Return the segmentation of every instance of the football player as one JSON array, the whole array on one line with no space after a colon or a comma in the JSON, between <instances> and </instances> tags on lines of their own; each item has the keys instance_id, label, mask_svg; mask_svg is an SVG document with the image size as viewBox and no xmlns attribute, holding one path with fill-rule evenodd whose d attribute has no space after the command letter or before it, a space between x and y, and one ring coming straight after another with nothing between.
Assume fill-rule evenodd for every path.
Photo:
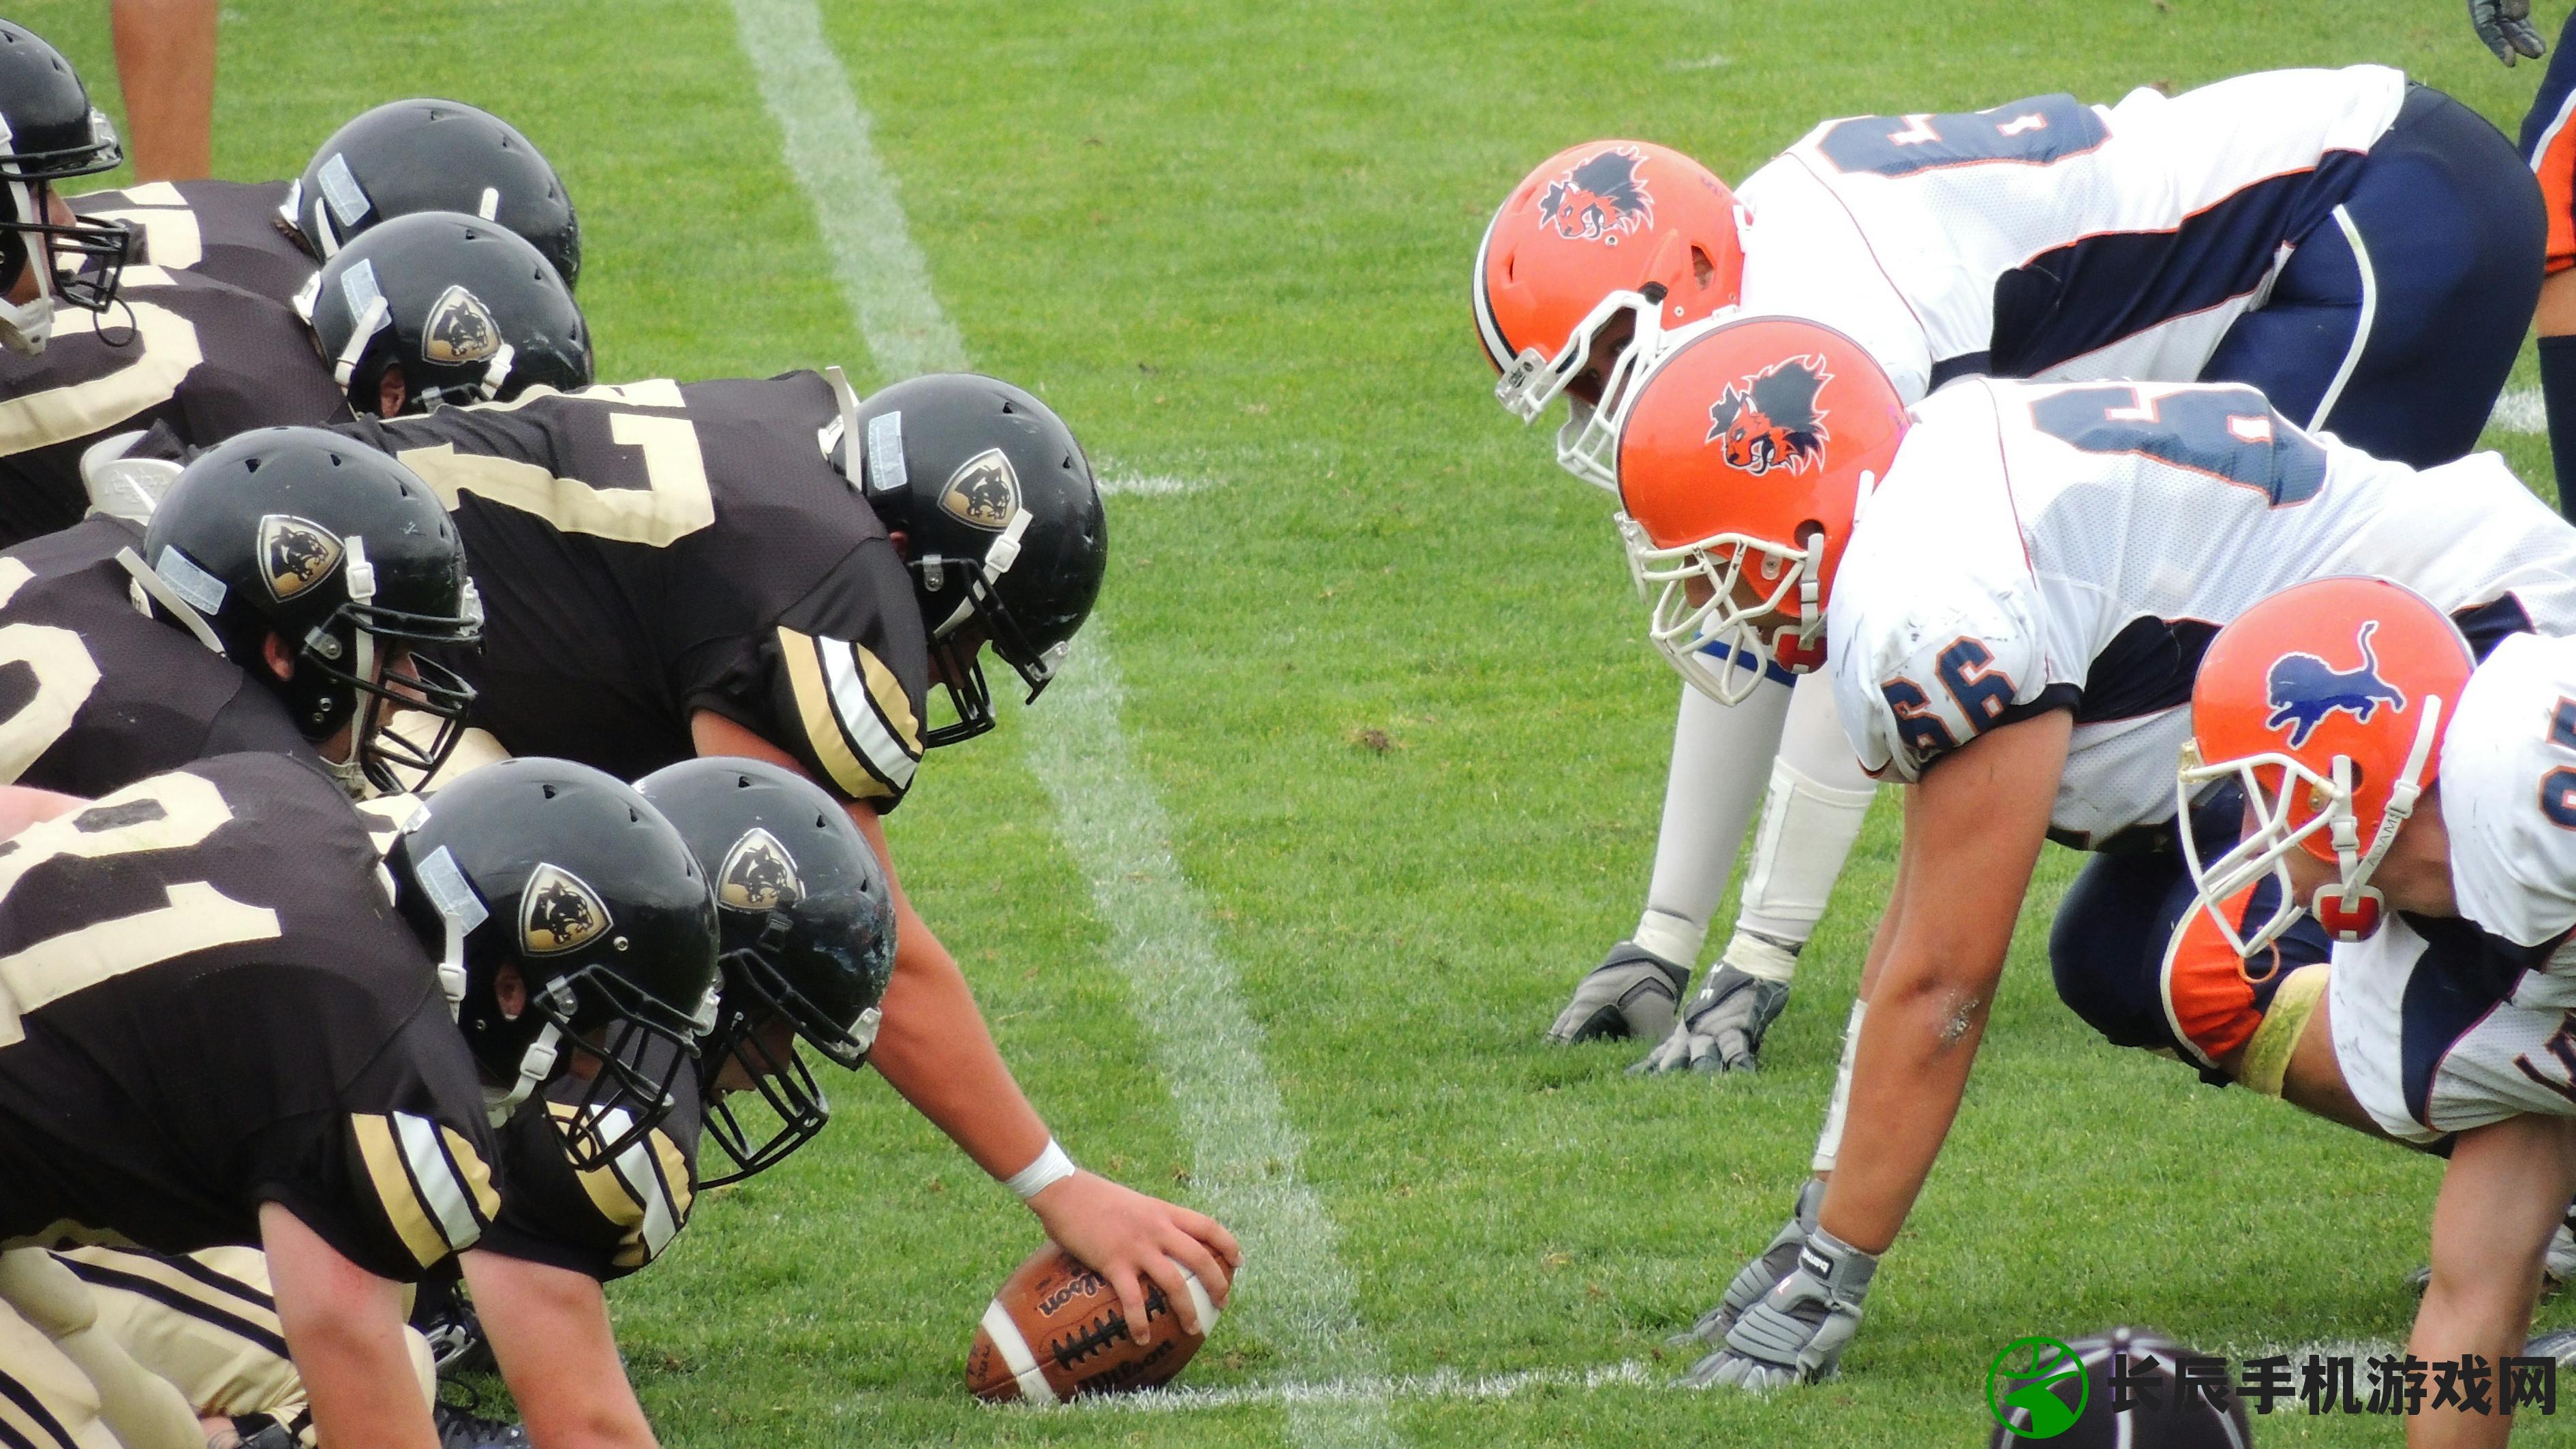
<instances>
[{"instance_id":1,"label":"football player","mask_svg":"<svg viewBox=\"0 0 2576 1449\"><path fill-rule=\"evenodd\" d=\"M569 1023L561 1047L533 1042L526 1051L564 1058L531 1070L552 1080L502 1116L494 1165L504 1192L479 1244L457 1264L478 1294L501 1367L542 1442L570 1442L591 1433L631 1445L653 1443L615 1355L599 1285L651 1262L688 1220L701 1115L701 1075L714 1086L719 1065L685 1046L718 1019L711 1001L687 1017L660 1010L638 1043L576 1054ZM655 988L649 1001L676 1001L689 987L651 974L672 964L671 940L693 949L707 867L677 871L686 840L665 817L624 819L640 794L564 761L521 760L446 788L409 824L390 864L421 929L444 941L467 980L510 953L513 925L477 931L474 915L510 922L559 918L570 923L564 976L581 981L606 959ZM102 1319L135 1360L178 1386L198 1412L251 1430L264 1419L300 1432L307 1393L270 1324L270 1271L255 1255L214 1253L178 1258L91 1248L62 1255L99 1292ZM837 834L813 829L815 800L802 800L804 837L773 808L769 854L816 883L809 923L849 924L871 898L882 917L887 895L864 844L836 810ZM600 858L599 835L633 835L610 877L582 861L540 881L527 862L573 860L571 839ZM801 937L796 952L774 953L800 983L817 984L812 944ZM443 1437L456 1442L461 1425L486 1437L507 1428L438 1407ZM605 1099L603 1065L637 1071ZM482 1021L480 990L467 987L465 1020ZM507 1045L482 1053L509 1066L518 1060ZM638 888L646 878L677 883L655 895ZM548 815L522 821L532 796Z\"/></svg>"},{"instance_id":2,"label":"football player","mask_svg":"<svg viewBox=\"0 0 2576 1449\"><path fill-rule=\"evenodd\" d=\"M106 514L0 553L0 658L22 667L32 687L0 721L0 779L88 797L209 755L264 750L311 763L358 797L396 790L398 764L414 778L436 768L458 740L471 691L455 674L411 652L427 645L470 647L480 636L480 611L456 529L426 485L384 454L322 430L283 427L247 433L191 462L145 528ZM418 743L385 728L394 706L440 723Z\"/></svg>"},{"instance_id":3,"label":"football player","mask_svg":"<svg viewBox=\"0 0 2576 1449\"><path fill-rule=\"evenodd\" d=\"M1736 318L1701 331L1655 364L1622 421L1618 459L1634 569L1653 604L1650 637L1685 673L1709 668L1707 649L1827 667L1845 733L1865 769L1909 784L1897 882L1863 972L1861 1020L1816 1159L1832 1176L1702 1325L1725 1340L1692 1379L1757 1386L1832 1371L1880 1254L1893 1242L1954 1115L2040 843L2049 837L2096 854L2063 908L2050 950L2061 996L2115 1043L2162 1047L2215 1073L2347 1121L2338 1099L2309 1096L2281 1069L2317 999L2285 970L2249 982L2240 953L2214 932L2166 942L2150 926L2167 894L2140 875L2183 881L2168 759L2188 735L2191 676L2217 628L2278 587L2324 575L2370 571L2408 582L2487 644L2511 631L2576 632L2576 533L2486 454L2421 473L2303 431L2243 385L1961 381L1907 410L1867 352L1847 337L1798 318Z\"/></svg>"},{"instance_id":4,"label":"football player","mask_svg":"<svg viewBox=\"0 0 2576 1449\"><path fill-rule=\"evenodd\" d=\"M2327 977L2327 999L2303 1033L2290 1068L2354 1099L2357 1114L2394 1138L2428 1144L2455 1134L2433 1218L2433 1270L2407 1351L2426 1360L2521 1354L2549 1241L2576 1183L2576 982L2559 950L2576 921L2576 640L2508 636L2481 663L2452 620L2417 595L2381 579L2334 578L2298 586L2256 604L2216 636L2198 674L2179 796L2188 803L2218 784L2245 801L2246 835L2214 860L2185 855L2196 879L2193 906L2257 958L2306 909L2335 935L2330 964L2294 968ZM2409 1422L2409 1445L2501 1445L2510 1417L2433 1413ZM2250 920L2232 902L2259 882L2274 888L2269 910Z\"/></svg>"},{"instance_id":5,"label":"football player","mask_svg":"<svg viewBox=\"0 0 2576 1449\"><path fill-rule=\"evenodd\" d=\"M2576 510L2576 132L2568 124L2576 112L2576 58L2571 58L2569 41L2576 36L2576 11L2572 11L2520 130L2520 145L2543 195L2548 236L2544 280L2536 316L2540 376L2562 513ZM2505 9L2520 8L2521 16L2496 19L2512 42L2509 48L2488 34L2489 44L2510 63L2514 49L2534 58L2541 53L2539 38L2528 22L2528 0L2506 0Z\"/></svg>"},{"instance_id":6,"label":"football player","mask_svg":"<svg viewBox=\"0 0 2576 1449\"><path fill-rule=\"evenodd\" d=\"M584 319L559 278L527 242L492 225L452 213L422 213L372 228L320 270L298 308L187 274L132 267L115 323L88 316L72 319L40 359L0 358L0 544L12 544L77 523L92 501L82 460L102 465L117 454L117 436L164 423L180 440L207 446L253 427L325 423L355 415L424 410L439 403L514 398L531 386L579 387L591 380L591 353Z\"/></svg>"},{"instance_id":7,"label":"football player","mask_svg":"<svg viewBox=\"0 0 2576 1449\"><path fill-rule=\"evenodd\" d=\"M862 402L835 379L800 371L765 380L648 381L339 426L411 467L452 508L486 612L482 648L443 656L477 691L469 719L507 752L564 755L630 778L700 755L747 757L789 767L830 790L887 866L898 922L895 965L870 1063L977 1163L1024 1198L1052 1238L1115 1283L1134 1323L1144 1322L1142 1274L1179 1303L1194 1271L1220 1302L1238 1246L1214 1220L1076 1169L1009 1075L952 955L904 897L880 819L908 793L925 751L988 731L996 718L979 656L988 647L1036 696L1052 678L1095 600L1107 563L1105 519L1089 463L1070 429L1036 396L989 377L935 374L891 385ZM947 719L933 720L928 692L935 682L948 701Z\"/></svg>"},{"instance_id":8,"label":"football player","mask_svg":"<svg viewBox=\"0 0 2576 1449\"><path fill-rule=\"evenodd\" d=\"M10 786L7 810L35 818L0 859L0 940L16 966L0 1066L0 1247L115 1238L168 1252L257 1243L267 1251L278 1317L326 1443L435 1444L405 1343L398 1289L473 1244L498 1210L486 1101L505 1103L580 1058L599 1078L567 1130L567 1150L595 1167L668 1111L668 1089L632 1067L641 1042L688 1042L713 1019L715 930L706 883L674 831L625 786L563 762L523 761L484 772L411 826L385 858L345 799L318 773L275 755L225 755L140 781L93 803ZM12 1410L54 1419L19 1345L0 1366Z\"/></svg>"},{"instance_id":9,"label":"football player","mask_svg":"<svg viewBox=\"0 0 2576 1449\"><path fill-rule=\"evenodd\" d=\"M52 335L57 303L87 313L101 313L115 300L130 241L127 229L111 221L77 219L53 189L59 181L113 169L123 158L113 127L92 104L76 71L57 49L24 28L0 20L0 349L30 357L44 352Z\"/></svg>"},{"instance_id":10,"label":"football player","mask_svg":"<svg viewBox=\"0 0 2576 1449\"><path fill-rule=\"evenodd\" d=\"M274 182L190 181L152 183L68 198L73 212L85 219L123 224L141 236L140 260L164 271L195 273L281 303L291 301L318 267L372 225L421 211L456 211L505 228L534 243L571 290L577 283L582 251L577 215L553 167L522 133L497 117L462 103L424 98L385 103L347 122L319 147L298 179Z\"/></svg>"},{"instance_id":11,"label":"football player","mask_svg":"<svg viewBox=\"0 0 2576 1449\"><path fill-rule=\"evenodd\" d=\"M1907 403L1958 375L2244 381L2262 388L2294 421L2419 466L2456 457L2473 445L2530 321L2543 229L2536 190L2496 129L2462 105L2387 68L2249 74L2169 98L2145 89L2108 108L2045 95L1973 113L1861 117L1826 122L1734 190L1685 156L1641 142L1596 142L1551 157L1509 194L1480 246L1472 298L1505 406L1530 419L1564 391L1574 413L1559 436L1559 459L1576 475L1609 486L1609 450L1623 392L1671 330L1731 305L1825 321L1870 348ZM1640 926L1587 977L1550 1031L1553 1039L1666 1034L1768 769L1770 791L1733 938L1649 1068L1749 1066L1866 813L1870 784L1829 741L1830 702L1818 684L1793 705L1786 674L1745 664L1704 672L1717 702L1684 692L1653 877Z\"/></svg>"}]
</instances>

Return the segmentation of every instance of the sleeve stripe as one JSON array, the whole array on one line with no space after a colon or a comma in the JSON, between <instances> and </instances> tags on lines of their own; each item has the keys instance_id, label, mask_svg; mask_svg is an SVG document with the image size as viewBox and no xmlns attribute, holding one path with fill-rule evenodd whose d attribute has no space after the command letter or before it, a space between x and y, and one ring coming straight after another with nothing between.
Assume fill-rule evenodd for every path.
<instances>
[{"instance_id":1,"label":"sleeve stripe","mask_svg":"<svg viewBox=\"0 0 2576 1449\"><path fill-rule=\"evenodd\" d=\"M693 1204L694 1194L693 1175L689 1161L667 1135L657 1132L653 1136L654 1146L659 1162L663 1183L679 1224L685 1226Z\"/></svg>"},{"instance_id":2,"label":"sleeve stripe","mask_svg":"<svg viewBox=\"0 0 2576 1449\"><path fill-rule=\"evenodd\" d=\"M652 1164L653 1149L640 1142L630 1146L608 1165L575 1174L601 1217L623 1234L615 1259L619 1267L641 1267L665 1249L680 1227L658 1187ZM601 1114L600 1131L611 1138L625 1131L632 1118L620 1107ZM558 1122L569 1122L576 1110L567 1104L550 1103ZM663 1136L657 1130L647 1136L658 1147Z\"/></svg>"},{"instance_id":3,"label":"sleeve stripe","mask_svg":"<svg viewBox=\"0 0 2576 1449\"><path fill-rule=\"evenodd\" d=\"M877 713L907 755L916 761L922 756L918 718L912 705L892 671L871 651L862 646L853 645L865 679L868 693Z\"/></svg>"},{"instance_id":4,"label":"sleeve stripe","mask_svg":"<svg viewBox=\"0 0 2576 1449\"><path fill-rule=\"evenodd\" d=\"M860 646L829 639L816 641L830 685L835 711L849 737L855 741L875 772L899 790L909 787L920 753L917 745L907 746L900 736L914 725L906 705L902 729L898 729L881 712L880 684L900 697L900 691L883 665ZM868 667L864 681L858 663L862 659Z\"/></svg>"},{"instance_id":5,"label":"sleeve stripe","mask_svg":"<svg viewBox=\"0 0 2576 1449\"><path fill-rule=\"evenodd\" d=\"M474 1192L457 1163L450 1159L441 1140L439 1125L416 1114L397 1112L392 1115L412 1177L424 1203L435 1217L447 1246L460 1250L473 1244L481 1235L483 1221L476 1216Z\"/></svg>"},{"instance_id":6,"label":"sleeve stripe","mask_svg":"<svg viewBox=\"0 0 2576 1449\"><path fill-rule=\"evenodd\" d=\"M411 1184L401 1149L396 1146L391 1123L381 1114L354 1114L350 1123L381 1207L399 1239L424 1268L444 1260L449 1251L446 1241L429 1218Z\"/></svg>"},{"instance_id":7,"label":"sleeve stripe","mask_svg":"<svg viewBox=\"0 0 2576 1449\"><path fill-rule=\"evenodd\" d=\"M782 659L790 683L802 733L831 780L844 794L854 799L886 798L901 793L877 772L862 763L845 734L824 679L814 638L783 626L778 629Z\"/></svg>"},{"instance_id":8,"label":"sleeve stripe","mask_svg":"<svg viewBox=\"0 0 2576 1449\"><path fill-rule=\"evenodd\" d=\"M438 1129L450 1162L456 1166L471 1197L479 1223L488 1224L498 1216L500 1205L499 1195L492 1185L490 1169L465 1138L453 1130L442 1125Z\"/></svg>"}]
</instances>

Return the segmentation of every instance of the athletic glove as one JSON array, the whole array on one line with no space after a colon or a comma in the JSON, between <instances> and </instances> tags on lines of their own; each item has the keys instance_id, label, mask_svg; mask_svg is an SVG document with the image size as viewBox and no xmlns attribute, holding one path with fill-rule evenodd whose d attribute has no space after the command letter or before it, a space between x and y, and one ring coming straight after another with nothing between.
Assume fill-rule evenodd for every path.
<instances>
[{"instance_id":1,"label":"athletic glove","mask_svg":"<svg viewBox=\"0 0 2576 1449\"><path fill-rule=\"evenodd\" d=\"M1800 1250L1815 1230L1826 1185L1824 1180L1810 1177L1799 1191L1791 1218L1764 1250L1737 1272L1718 1304L1703 1314L1688 1331L1668 1338L1666 1346L1677 1348L1697 1344L1713 1347L1721 1345L1739 1317L1796 1267Z\"/></svg>"},{"instance_id":2,"label":"athletic glove","mask_svg":"<svg viewBox=\"0 0 2576 1449\"><path fill-rule=\"evenodd\" d=\"M2545 54L2546 46L2539 32L2529 21L2530 0L2469 0L2468 9L2473 26L2482 41L2508 68L2516 64L2518 56L2536 59Z\"/></svg>"},{"instance_id":3,"label":"athletic glove","mask_svg":"<svg viewBox=\"0 0 2576 1449\"><path fill-rule=\"evenodd\" d=\"M1631 1076L1686 1071L1714 1073L1757 1071L1759 1047L1768 1028L1784 1009L1790 985L1758 978L1722 963L1714 966L1675 1027L1650 1054L1629 1068Z\"/></svg>"},{"instance_id":4,"label":"athletic glove","mask_svg":"<svg viewBox=\"0 0 2576 1449\"><path fill-rule=\"evenodd\" d=\"M1687 967L1669 962L1631 941L1622 941L1582 980L1571 1002L1558 1015L1546 1036L1549 1041L1561 1044L1633 1037L1659 1041L1674 1028L1677 1004L1690 975Z\"/></svg>"},{"instance_id":5,"label":"athletic glove","mask_svg":"<svg viewBox=\"0 0 2576 1449\"><path fill-rule=\"evenodd\" d=\"M1701 1360L1681 1381L1692 1388L1719 1385L1761 1391L1792 1383L1817 1381L1832 1375L1861 1318L1863 1300L1878 1263L1877 1257L1849 1246L1819 1227L1808 1235L1795 1268L1734 1324L1721 1350Z\"/></svg>"}]
</instances>

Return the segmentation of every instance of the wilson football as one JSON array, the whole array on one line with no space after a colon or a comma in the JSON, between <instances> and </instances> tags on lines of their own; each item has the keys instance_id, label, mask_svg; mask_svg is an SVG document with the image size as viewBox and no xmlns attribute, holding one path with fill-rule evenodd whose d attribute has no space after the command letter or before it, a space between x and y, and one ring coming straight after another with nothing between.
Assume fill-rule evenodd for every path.
<instances>
[{"instance_id":1,"label":"wilson football","mask_svg":"<svg viewBox=\"0 0 2576 1449\"><path fill-rule=\"evenodd\" d=\"M1050 1243L1022 1263L1001 1286L984 1312L969 1353L966 1373L969 1389L983 1400L1051 1403L1081 1395L1131 1392L1167 1384L1182 1370L1205 1340L1189 1334L1159 1288L1147 1280L1147 1316L1153 1341L1140 1347L1131 1336L1115 1291L1103 1277ZM1218 1312L1194 1276L1187 1282L1203 1325L1213 1328Z\"/></svg>"}]
</instances>

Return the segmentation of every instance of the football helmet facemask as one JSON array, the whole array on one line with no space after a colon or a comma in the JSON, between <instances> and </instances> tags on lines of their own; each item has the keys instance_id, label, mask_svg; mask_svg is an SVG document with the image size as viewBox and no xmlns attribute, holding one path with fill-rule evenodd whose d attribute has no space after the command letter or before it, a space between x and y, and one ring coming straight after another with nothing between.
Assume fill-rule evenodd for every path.
<instances>
[{"instance_id":1,"label":"football helmet facemask","mask_svg":"<svg viewBox=\"0 0 2576 1449\"><path fill-rule=\"evenodd\" d=\"M101 313L114 301L131 248L131 233L118 222L54 218L51 212L53 182L113 169L123 158L113 125L91 103L76 71L57 49L25 28L0 20L0 293L16 287L32 270L36 294L23 304L0 300L0 346L29 356L41 353L49 341L55 304Z\"/></svg>"},{"instance_id":2,"label":"football helmet facemask","mask_svg":"<svg viewBox=\"0 0 2576 1449\"><path fill-rule=\"evenodd\" d=\"M394 218L427 211L455 211L498 225L531 242L552 263L568 290L577 285L582 249L577 215L554 169L526 137L507 123L478 108L447 100L411 99L378 105L341 126L316 152L280 207L280 218L319 260L327 261L366 229Z\"/></svg>"},{"instance_id":3,"label":"football helmet facemask","mask_svg":"<svg viewBox=\"0 0 2576 1449\"><path fill-rule=\"evenodd\" d=\"M707 1133L734 1165L727 1171L699 1175L701 1189L738 1181L771 1167L822 1131L829 1118L828 1099L791 1042L780 1052L770 1036L782 1025L839 1067L858 1069L874 1041L893 964L895 921L888 881L869 844L840 805L810 780L773 764L738 758L705 758L668 766L636 784L686 838L714 887L721 938L722 1003L699 1062ZM728 1063L739 1066L777 1125L758 1139L718 1083Z\"/></svg>"},{"instance_id":4,"label":"football helmet facemask","mask_svg":"<svg viewBox=\"0 0 2576 1449\"><path fill-rule=\"evenodd\" d=\"M129 548L118 556L157 615L188 630L281 695L304 737L318 743L349 727L349 758L331 770L352 795L404 788L397 771L425 779L454 748L474 691L453 671L415 653L403 674L385 668L395 646L472 646L481 640L482 612L457 531L431 489L401 463L378 451L321 429L282 426L242 434L190 462L151 515L140 556ZM442 721L430 742L419 745L385 726L391 712L420 710ZM264 656L271 635L291 654L294 672L279 680Z\"/></svg>"},{"instance_id":5,"label":"football helmet facemask","mask_svg":"<svg viewBox=\"0 0 2576 1449\"><path fill-rule=\"evenodd\" d=\"M1018 387L978 374L932 374L893 384L862 402L847 401L830 454L902 544L938 671L956 712L956 721L924 732L927 747L949 745L992 729L995 717L975 646L984 642L1020 675L1033 702L1052 679L1096 600L1107 563L1105 513L1088 458L1068 427L1047 405Z\"/></svg>"},{"instance_id":6,"label":"football helmet facemask","mask_svg":"<svg viewBox=\"0 0 2576 1449\"><path fill-rule=\"evenodd\" d=\"M2218 632L2200 663L2192 698L2193 740L2184 746L2177 782L2183 854L2203 909L2241 957L2254 957L2297 921L2302 909L2285 864L2294 850L2335 865L2336 875L2306 904L2330 936L2346 941L2362 940L2378 928L2385 904L2369 880L2438 771L2441 743L2476 661L2454 621L2416 594L2385 579L2344 577L2310 581L2265 598ZM2215 785L2232 780L2242 785L2254 825L2242 839L2204 866L2191 829L2191 804ZM2240 934L2227 905L2268 876L2279 882L2278 902L2269 918Z\"/></svg>"},{"instance_id":7,"label":"football helmet facemask","mask_svg":"<svg viewBox=\"0 0 2576 1449\"><path fill-rule=\"evenodd\" d=\"M434 955L459 1027L487 1077L487 1102L496 1124L579 1059L595 1068L586 1092L557 1122L573 1165L585 1171L612 1161L662 1121L676 1104L670 1086L693 1062L718 1010L717 929L706 877L676 829L631 787L597 770L562 760L519 758L482 766L435 792L409 821L387 860L399 909ZM516 969L526 1002L515 1015L505 1006L500 978L504 967Z\"/></svg>"},{"instance_id":8,"label":"football helmet facemask","mask_svg":"<svg viewBox=\"0 0 2576 1449\"><path fill-rule=\"evenodd\" d=\"M1735 305L1742 288L1741 212L1730 189L1714 174L1679 152L1643 141L1605 140L1569 148L1544 162L1515 187L1492 218L1477 252L1472 299L1481 342L1499 373L1496 398L1522 422L1533 421L1561 392L1569 396L1571 415L1557 436L1558 461L1578 478L1615 492L1612 452L1620 412L1645 369L1669 342L1669 333Z\"/></svg>"},{"instance_id":9,"label":"football helmet facemask","mask_svg":"<svg viewBox=\"0 0 2576 1449\"><path fill-rule=\"evenodd\" d=\"M441 405L512 400L536 384L567 392L591 384L593 360L585 319L559 275L531 244L504 229L459 213L431 212L404 216L373 227L338 251L295 300L356 412L373 415L382 409L382 386L388 367L399 367L405 389L403 412L427 412Z\"/></svg>"},{"instance_id":10,"label":"football helmet facemask","mask_svg":"<svg viewBox=\"0 0 2576 1449\"><path fill-rule=\"evenodd\" d=\"M1624 511L1617 517L1635 586L1650 607L1649 640L1689 682L1722 703L1738 703L1757 688L1770 661L1794 672L1814 669L1823 659L1826 602L1863 498L1887 475L1909 419L1883 369L1857 344L1829 328L1792 318L1731 316L1694 329L1637 381L1617 437L1617 478Z\"/></svg>"}]
</instances>

